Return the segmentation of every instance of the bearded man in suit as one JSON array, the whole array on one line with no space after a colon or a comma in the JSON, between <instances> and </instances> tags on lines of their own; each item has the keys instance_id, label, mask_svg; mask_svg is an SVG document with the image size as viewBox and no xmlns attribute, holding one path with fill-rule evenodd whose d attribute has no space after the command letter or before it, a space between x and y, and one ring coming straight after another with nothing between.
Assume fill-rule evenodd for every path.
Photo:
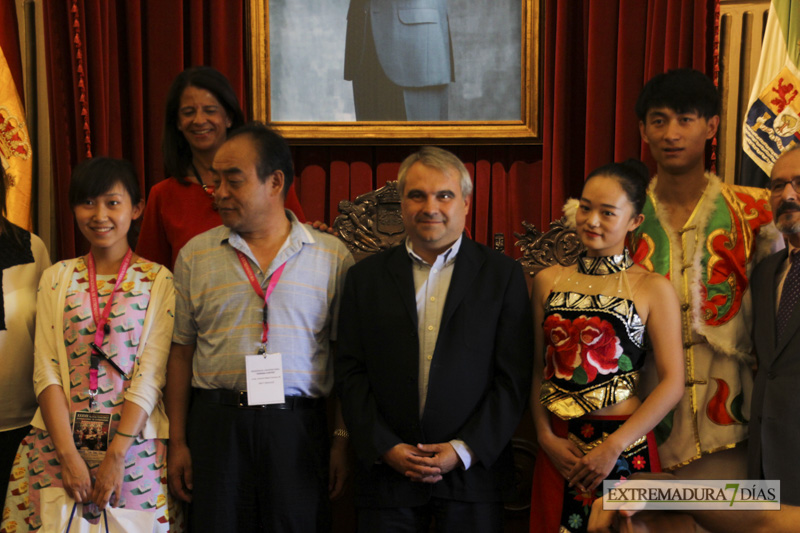
<instances>
[{"instance_id":1,"label":"bearded man in suit","mask_svg":"<svg viewBox=\"0 0 800 533\"><path fill-rule=\"evenodd\" d=\"M800 396L797 390L800 379L800 307L797 303L800 292L800 257L796 253L800 247L800 147L796 146L780 155L773 168L770 183L770 201L776 226L786 239L789 247L764 259L756 268L752 277L752 287L754 298L754 340L758 361L751 406L749 449L748 456L748 477L752 479L777 479L781 481L781 502L800 506L800 468L793 466L792 458L800 447L800 426L791 415L800 411Z\"/></svg>"}]
</instances>

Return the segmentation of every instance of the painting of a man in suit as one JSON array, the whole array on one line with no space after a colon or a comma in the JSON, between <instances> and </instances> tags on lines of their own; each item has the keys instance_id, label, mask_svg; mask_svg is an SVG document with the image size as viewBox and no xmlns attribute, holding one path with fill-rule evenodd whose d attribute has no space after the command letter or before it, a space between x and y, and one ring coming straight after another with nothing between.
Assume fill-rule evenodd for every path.
<instances>
[{"instance_id":1,"label":"painting of a man in suit","mask_svg":"<svg viewBox=\"0 0 800 533\"><path fill-rule=\"evenodd\" d=\"M448 87L455 79L447 0L351 0L348 12L344 73L345 80L352 80L356 121L395 120L427 121L448 119Z\"/></svg>"},{"instance_id":2,"label":"painting of a man in suit","mask_svg":"<svg viewBox=\"0 0 800 533\"><path fill-rule=\"evenodd\" d=\"M268 42L270 122L334 122L375 121L437 122L520 120L522 95L523 4L532 0L259 0L268 5L269 32Z\"/></svg>"}]
</instances>

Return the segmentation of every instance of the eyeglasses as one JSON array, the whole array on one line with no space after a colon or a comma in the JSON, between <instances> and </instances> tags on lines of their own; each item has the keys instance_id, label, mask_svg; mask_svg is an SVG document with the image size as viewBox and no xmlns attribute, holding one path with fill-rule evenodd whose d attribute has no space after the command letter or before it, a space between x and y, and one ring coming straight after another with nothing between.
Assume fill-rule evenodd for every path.
<instances>
[{"instance_id":1,"label":"eyeglasses","mask_svg":"<svg viewBox=\"0 0 800 533\"><path fill-rule=\"evenodd\" d=\"M797 176L792 179L788 181L786 180L772 180L770 183L770 188L772 195L778 195L782 194L787 184L791 183L792 186L795 192L800 193L800 176Z\"/></svg>"}]
</instances>

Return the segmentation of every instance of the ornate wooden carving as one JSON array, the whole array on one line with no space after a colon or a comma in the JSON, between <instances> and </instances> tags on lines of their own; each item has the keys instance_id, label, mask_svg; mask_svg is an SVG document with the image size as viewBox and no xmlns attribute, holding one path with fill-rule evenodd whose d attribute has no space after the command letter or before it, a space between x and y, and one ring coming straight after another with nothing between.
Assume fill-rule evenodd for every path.
<instances>
[{"instance_id":1,"label":"ornate wooden carving","mask_svg":"<svg viewBox=\"0 0 800 533\"><path fill-rule=\"evenodd\" d=\"M564 217L550 222L550 229L544 233L536 228L533 224L523 221L522 224L525 229L525 234L515 233L515 237L519 240L515 244L522 252L522 256L519 260L527 274L532 277L539 271L549 266L556 264L567 266L575 263L583 247L574 229L567 227L566 220Z\"/></svg>"},{"instance_id":2,"label":"ornate wooden carving","mask_svg":"<svg viewBox=\"0 0 800 533\"><path fill-rule=\"evenodd\" d=\"M389 248L402 242L405 236L401 212L401 199L397 189L397 181L388 181L384 187L358 196L355 201L343 200L339 202L338 209L340 213L333 222L333 226L337 231L341 240L346 244L357 261L369 255Z\"/></svg>"}]
</instances>

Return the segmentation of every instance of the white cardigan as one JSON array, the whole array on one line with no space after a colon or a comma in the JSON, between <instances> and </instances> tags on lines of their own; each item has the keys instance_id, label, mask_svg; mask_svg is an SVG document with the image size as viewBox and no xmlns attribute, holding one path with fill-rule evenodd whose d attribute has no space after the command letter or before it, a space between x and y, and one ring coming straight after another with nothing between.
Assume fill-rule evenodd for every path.
<instances>
[{"instance_id":1,"label":"white cardigan","mask_svg":"<svg viewBox=\"0 0 800 533\"><path fill-rule=\"evenodd\" d=\"M142 432L144 439L168 438L168 422L161 397L166 380L166 366L170 348L174 317L174 291L172 273L163 265L154 280L140 338L132 381L125 394L125 400L133 402L147 412L149 416ZM62 386L68 405L71 405L69 367L63 334L64 314L64 304L68 287L78 258L56 263L43 273L39 286L34 355L34 389L37 397L50 385ZM46 429L39 406L31 423L35 428Z\"/></svg>"}]
</instances>

